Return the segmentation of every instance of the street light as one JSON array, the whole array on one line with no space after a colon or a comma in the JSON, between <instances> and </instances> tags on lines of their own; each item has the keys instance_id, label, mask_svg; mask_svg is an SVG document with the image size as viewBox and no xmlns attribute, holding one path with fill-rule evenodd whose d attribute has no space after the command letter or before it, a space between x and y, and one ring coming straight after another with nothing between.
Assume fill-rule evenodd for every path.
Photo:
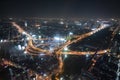
<instances>
[{"instance_id":1,"label":"street light","mask_svg":"<svg viewBox=\"0 0 120 80\"><path fill-rule=\"evenodd\" d=\"M66 48L65 46L64 51L68 51L69 50L67 46Z\"/></svg>"},{"instance_id":2,"label":"street light","mask_svg":"<svg viewBox=\"0 0 120 80\"><path fill-rule=\"evenodd\" d=\"M41 42L42 43L44 43L43 39Z\"/></svg>"},{"instance_id":3,"label":"street light","mask_svg":"<svg viewBox=\"0 0 120 80\"><path fill-rule=\"evenodd\" d=\"M0 41L1 42L3 42L3 40Z\"/></svg>"},{"instance_id":4,"label":"street light","mask_svg":"<svg viewBox=\"0 0 120 80\"><path fill-rule=\"evenodd\" d=\"M67 58L69 56L66 54L65 53L64 58Z\"/></svg>"},{"instance_id":5,"label":"street light","mask_svg":"<svg viewBox=\"0 0 120 80\"><path fill-rule=\"evenodd\" d=\"M27 34L25 33L27 32L22 32L23 35Z\"/></svg>"},{"instance_id":6,"label":"street light","mask_svg":"<svg viewBox=\"0 0 120 80\"><path fill-rule=\"evenodd\" d=\"M18 45L18 49L21 50L22 50L22 49L21 45Z\"/></svg>"},{"instance_id":7,"label":"street light","mask_svg":"<svg viewBox=\"0 0 120 80\"><path fill-rule=\"evenodd\" d=\"M54 40L59 41L60 39L60 38L55 36L54 39Z\"/></svg>"},{"instance_id":8,"label":"street light","mask_svg":"<svg viewBox=\"0 0 120 80\"><path fill-rule=\"evenodd\" d=\"M63 80L63 77L61 77L60 80Z\"/></svg>"},{"instance_id":9,"label":"street light","mask_svg":"<svg viewBox=\"0 0 120 80\"><path fill-rule=\"evenodd\" d=\"M27 54L27 51L24 51L24 54Z\"/></svg>"},{"instance_id":10,"label":"street light","mask_svg":"<svg viewBox=\"0 0 120 80\"><path fill-rule=\"evenodd\" d=\"M27 37L26 40L29 40L31 38Z\"/></svg>"},{"instance_id":11,"label":"street light","mask_svg":"<svg viewBox=\"0 0 120 80\"><path fill-rule=\"evenodd\" d=\"M69 35L73 35L73 33L71 32L69 32Z\"/></svg>"}]
</instances>

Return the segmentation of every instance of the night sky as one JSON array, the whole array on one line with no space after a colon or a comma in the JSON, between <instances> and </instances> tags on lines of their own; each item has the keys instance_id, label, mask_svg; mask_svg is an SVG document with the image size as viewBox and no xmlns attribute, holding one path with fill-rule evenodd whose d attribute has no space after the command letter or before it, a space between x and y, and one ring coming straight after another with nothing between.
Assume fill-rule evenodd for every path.
<instances>
[{"instance_id":1,"label":"night sky","mask_svg":"<svg viewBox=\"0 0 120 80\"><path fill-rule=\"evenodd\" d=\"M70 17L120 17L120 4L119 0L0 0L0 17L8 16L25 17L67 17L65 16Z\"/></svg>"}]
</instances>

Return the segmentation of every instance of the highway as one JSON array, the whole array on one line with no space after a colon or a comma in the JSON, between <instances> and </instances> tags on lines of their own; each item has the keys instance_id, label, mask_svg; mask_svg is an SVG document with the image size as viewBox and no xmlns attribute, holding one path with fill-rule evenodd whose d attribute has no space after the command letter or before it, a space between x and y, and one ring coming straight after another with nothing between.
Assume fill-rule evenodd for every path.
<instances>
[{"instance_id":1,"label":"highway","mask_svg":"<svg viewBox=\"0 0 120 80\"><path fill-rule=\"evenodd\" d=\"M81 41L83 39L92 35L101 30L106 28L106 26L102 26L99 28L93 31L77 36L77 38L74 40L73 41L70 41L70 40L66 41L66 43L65 43L63 45L57 48L57 49L55 48L56 50L53 51L56 51L55 53L57 53L57 54L61 53L62 50L64 49L64 47L66 47L69 46L69 45L78 42L78 41ZM26 52L27 50L32 48L32 50L38 51L39 54L40 54L40 52L42 52L49 55L51 54L50 51L41 49L34 46L33 44L33 41L34 40L31 35L27 33L26 31L23 30L19 25L14 22L12 22L13 26L16 27L19 33L23 34L23 33L26 33L24 35L28 36L29 37L28 46L27 45ZM41 40L43 40L41 39ZM57 50L57 51L56 50ZM28 51L29 52L29 51ZM80 53L80 52L79 52ZM32 54L32 53L31 54Z\"/></svg>"},{"instance_id":2,"label":"highway","mask_svg":"<svg viewBox=\"0 0 120 80\"><path fill-rule=\"evenodd\" d=\"M46 50L38 48L34 45L33 44L33 40L35 40L32 36L22 29L19 25L14 22L12 22L12 25L17 29L19 33L26 35L28 37L29 37L28 45L27 45L26 49L25 49L28 54L31 55L35 55L33 56L37 55L36 56L42 53L44 53L46 55L50 55L51 56L56 54L59 61L59 68L52 73L55 74L56 74L56 80L59 80L58 77L59 74L63 72L63 65L64 67L63 63L64 65L61 55L62 54L77 55L82 55L91 54L89 55L96 53L94 52L89 52L91 51L85 52L81 52L73 51L67 52L63 52L63 49L71 44L76 43L79 41L83 40L83 39L93 35L94 34L108 27L104 26L102 26L93 31L80 35L75 36L76 39L72 40L73 41L70 40L66 41L63 45L58 47L59 48L54 48L54 52L55 54L52 53L48 50ZM107 52L108 51L110 50L108 49L104 50L102 50L98 51L98 54L103 54ZM38 76L40 75L36 74L37 76L37 80L39 80L43 79L43 77L44 76ZM44 78L45 80L51 80L51 78L50 78L52 74L49 75L45 77L47 78ZM42 40L47 40L45 39L39 39Z\"/></svg>"}]
</instances>

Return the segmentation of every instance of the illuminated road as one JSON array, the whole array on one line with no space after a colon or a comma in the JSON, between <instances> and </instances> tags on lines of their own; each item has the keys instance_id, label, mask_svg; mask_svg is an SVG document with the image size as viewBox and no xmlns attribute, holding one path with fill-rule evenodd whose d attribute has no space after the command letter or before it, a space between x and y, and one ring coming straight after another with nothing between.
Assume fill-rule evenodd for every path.
<instances>
[{"instance_id":1,"label":"illuminated road","mask_svg":"<svg viewBox=\"0 0 120 80\"><path fill-rule=\"evenodd\" d=\"M55 53L59 54L64 48L65 47L69 46L69 45L77 42L83 40L83 39L88 37L92 35L101 30L107 28L105 26L101 26L101 27L95 30L81 35L77 36L77 39L76 39L72 41L67 41L64 45L60 47L58 51Z\"/></svg>"},{"instance_id":2,"label":"illuminated road","mask_svg":"<svg viewBox=\"0 0 120 80\"><path fill-rule=\"evenodd\" d=\"M32 38L31 40L29 40L28 44L27 49L31 49L31 48L35 51L39 52L39 55L41 51L42 52L48 55L51 55L49 51L38 48L37 48L34 46L32 40L33 42Z\"/></svg>"},{"instance_id":3,"label":"illuminated road","mask_svg":"<svg viewBox=\"0 0 120 80\"><path fill-rule=\"evenodd\" d=\"M30 53L31 55L35 55L40 54L40 52L47 54L47 55L51 55L52 53L49 52L51 51L41 49L34 46L33 44L33 40L34 40L31 35L30 35L25 31L18 25L14 22L12 22L13 26L14 26L18 29L19 33L23 34L23 33L27 36L28 36L30 40L28 42L28 46L26 47L26 51ZM69 45L77 42L80 41L85 38L90 36L103 29L106 28L105 26L101 26L101 27L91 32L90 32L77 36L77 39L76 39L72 41L70 41L70 40L65 43L61 46L56 49L56 47L54 51L57 51L54 53L59 54L63 52L61 51L65 48L64 47L70 46ZM83 54L82 52L78 52L77 56L78 55L82 53ZM47 40L46 38L45 40ZM42 40L42 39L41 38L41 40ZM84 51L84 53L85 53L85 52Z\"/></svg>"},{"instance_id":4,"label":"illuminated road","mask_svg":"<svg viewBox=\"0 0 120 80\"><path fill-rule=\"evenodd\" d=\"M63 72L63 63L62 59L61 54L65 54L78 55L95 54L93 53L95 52L80 52L74 51L66 52L62 52L63 49L71 44L76 43L79 41L83 40L83 39L88 37L106 28L106 26L101 26L101 27L95 30L78 36L75 36L76 39L71 41L70 40L66 41L67 42L62 45L63 46L59 46L59 47L54 49L54 53L56 54L59 61L59 68L52 73L55 74L56 74L56 80L59 80L58 77L59 74ZM34 46L33 44L33 40L34 40L31 35L30 35L25 31L18 25L14 22L12 22L13 25L16 29L17 27L18 32L22 34L24 33L24 36L25 34L28 38L29 37L28 45L27 46L25 50L31 55L38 55L42 53L44 53L46 55L55 55L53 54L48 50L41 49ZM49 75L44 78L43 76L39 76L37 73L37 80L43 80L41 79L47 80L51 80L51 76L52 74ZM108 49L104 50L102 50L98 51L98 54L103 54L107 52L108 51L110 50ZM40 39L43 40L45 39Z\"/></svg>"},{"instance_id":5,"label":"illuminated road","mask_svg":"<svg viewBox=\"0 0 120 80\"><path fill-rule=\"evenodd\" d=\"M40 52L42 52L48 55L52 55L48 53L50 52L49 51L38 48L33 45L33 40L34 40L31 35L30 35L25 31L18 25L14 22L12 22L12 25L17 28L18 32L27 36L28 38L29 36L28 46L26 47L26 51L30 52L28 51L30 50L27 50L32 48L34 52L35 51L40 54ZM34 53L33 55L35 55Z\"/></svg>"},{"instance_id":6,"label":"illuminated road","mask_svg":"<svg viewBox=\"0 0 120 80\"><path fill-rule=\"evenodd\" d=\"M74 55L84 55L88 54L91 55L95 53L95 52L90 51L84 52L71 51L69 52L61 52L61 54L65 54ZM98 56L100 54L103 54L110 51L111 50L107 49L105 50L101 50L97 52Z\"/></svg>"},{"instance_id":7,"label":"illuminated road","mask_svg":"<svg viewBox=\"0 0 120 80\"><path fill-rule=\"evenodd\" d=\"M31 39L32 39L32 36L30 35L25 31L18 25L14 22L12 22L12 25L17 28L15 29L18 29L18 32L27 36Z\"/></svg>"}]
</instances>

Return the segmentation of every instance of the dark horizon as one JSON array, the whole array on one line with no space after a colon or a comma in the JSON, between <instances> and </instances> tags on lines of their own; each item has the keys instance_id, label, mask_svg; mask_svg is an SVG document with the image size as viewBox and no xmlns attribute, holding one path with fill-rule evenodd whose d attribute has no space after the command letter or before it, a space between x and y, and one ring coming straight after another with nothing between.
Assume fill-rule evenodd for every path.
<instances>
[{"instance_id":1,"label":"dark horizon","mask_svg":"<svg viewBox=\"0 0 120 80\"><path fill-rule=\"evenodd\" d=\"M102 17L103 19L103 17L107 18L106 17L110 18L114 17L117 18L119 17L120 19L120 9L119 0L91 0L93 1L87 0L52 0L54 1L46 0L12 0L14 1L6 0L1 0L0 3L0 17L92 17L90 18L95 17Z\"/></svg>"}]
</instances>

